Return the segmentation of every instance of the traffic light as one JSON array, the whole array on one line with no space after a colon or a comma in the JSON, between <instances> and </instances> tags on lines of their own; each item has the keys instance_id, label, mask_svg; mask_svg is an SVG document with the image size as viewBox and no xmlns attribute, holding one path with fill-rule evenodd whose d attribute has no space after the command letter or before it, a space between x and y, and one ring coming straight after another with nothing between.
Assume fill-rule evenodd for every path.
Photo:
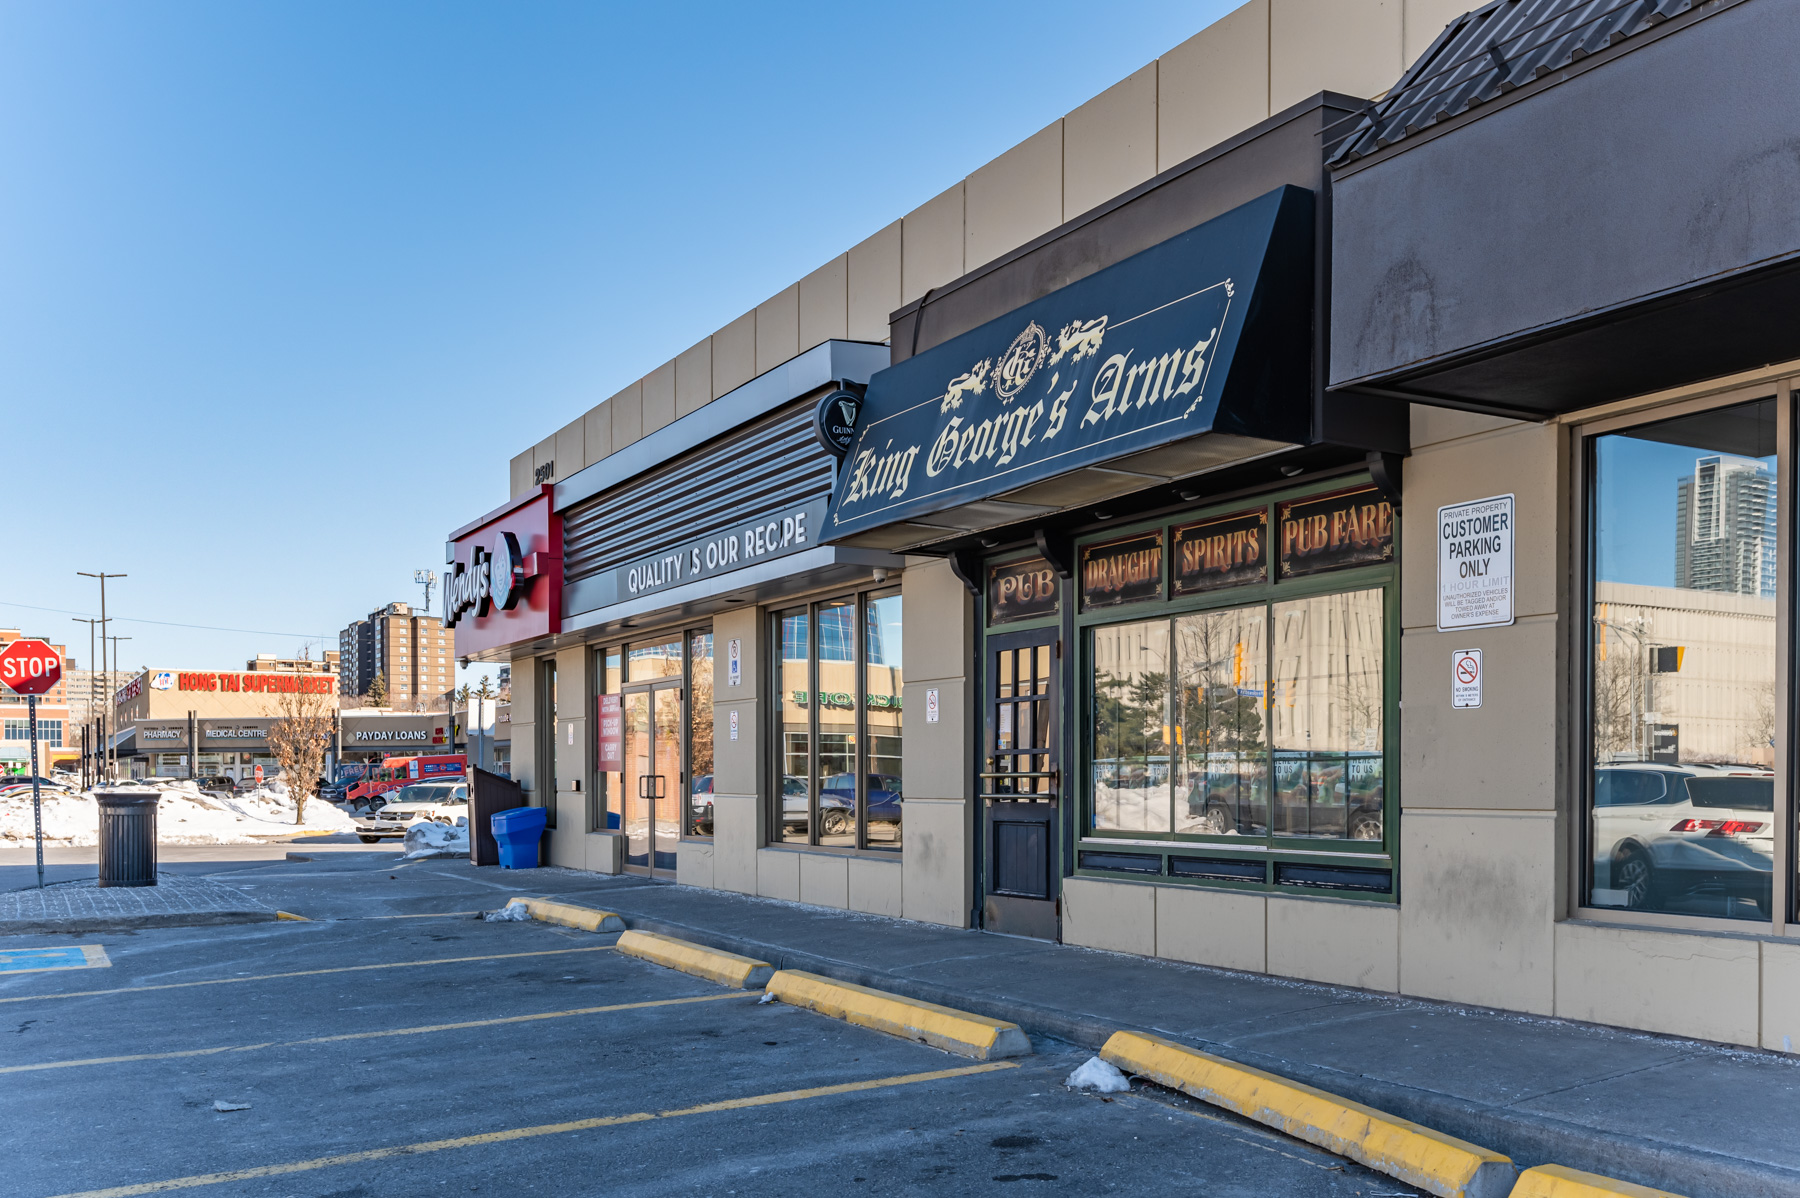
<instances>
[{"instance_id":1,"label":"traffic light","mask_svg":"<svg viewBox=\"0 0 1800 1198\"><path fill-rule=\"evenodd\" d=\"M1680 671L1685 651L1685 646L1658 646L1652 648L1652 673L1671 673Z\"/></svg>"}]
</instances>

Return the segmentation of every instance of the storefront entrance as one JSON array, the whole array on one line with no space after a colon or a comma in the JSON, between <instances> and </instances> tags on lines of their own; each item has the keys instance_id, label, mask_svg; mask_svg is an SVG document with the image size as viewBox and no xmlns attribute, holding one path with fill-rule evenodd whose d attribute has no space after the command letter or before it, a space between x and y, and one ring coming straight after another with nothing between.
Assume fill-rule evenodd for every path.
<instances>
[{"instance_id":1,"label":"storefront entrance","mask_svg":"<svg viewBox=\"0 0 1800 1198\"><path fill-rule=\"evenodd\" d=\"M627 836L625 867L629 872L674 878L680 826L679 802L686 783L682 768L682 684L679 677L640 687L624 687L622 694L623 732L624 739L623 774L624 829Z\"/></svg>"},{"instance_id":2,"label":"storefront entrance","mask_svg":"<svg viewBox=\"0 0 1800 1198\"><path fill-rule=\"evenodd\" d=\"M980 775L985 824L984 926L990 931L1054 940L1058 933L1057 817L1061 787L1058 750L1058 631L1050 628L990 636L987 641L986 680L986 770Z\"/></svg>"}]
</instances>

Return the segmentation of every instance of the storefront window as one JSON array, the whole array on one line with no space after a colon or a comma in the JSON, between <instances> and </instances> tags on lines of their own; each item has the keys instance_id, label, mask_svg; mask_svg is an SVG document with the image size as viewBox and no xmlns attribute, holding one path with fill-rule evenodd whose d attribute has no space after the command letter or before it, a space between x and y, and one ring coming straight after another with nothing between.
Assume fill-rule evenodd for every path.
<instances>
[{"instance_id":1,"label":"storefront window","mask_svg":"<svg viewBox=\"0 0 1800 1198\"><path fill-rule=\"evenodd\" d=\"M1266 822L1269 793L1268 736L1265 699L1266 611L1262 606L1197 613L1176 618L1173 626L1178 673L1176 733L1180 746L1175 825L1177 832L1218 836L1256 830Z\"/></svg>"},{"instance_id":2,"label":"storefront window","mask_svg":"<svg viewBox=\"0 0 1800 1198\"><path fill-rule=\"evenodd\" d=\"M896 592L834 599L775 615L772 632L777 655L773 672L781 696L777 728L778 793L777 840L849 848L896 848L901 844L902 644L901 598Z\"/></svg>"},{"instance_id":3,"label":"storefront window","mask_svg":"<svg viewBox=\"0 0 1800 1198\"><path fill-rule=\"evenodd\" d=\"M874 846L898 848L901 844L903 645L900 595L893 593L866 600L866 635L863 708L868 730L867 843Z\"/></svg>"},{"instance_id":4,"label":"storefront window","mask_svg":"<svg viewBox=\"0 0 1800 1198\"><path fill-rule=\"evenodd\" d=\"M1591 755L1586 902L1595 907L1757 920L1770 918L1775 838L1776 588L1778 573L1775 400L1766 399L1589 438L1591 514L1589 672Z\"/></svg>"},{"instance_id":5,"label":"storefront window","mask_svg":"<svg viewBox=\"0 0 1800 1198\"><path fill-rule=\"evenodd\" d=\"M1093 820L1095 829L1159 833L1169 831L1171 806L1169 737L1169 622L1165 619L1095 629L1093 640Z\"/></svg>"},{"instance_id":6,"label":"storefront window","mask_svg":"<svg viewBox=\"0 0 1800 1198\"><path fill-rule=\"evenodd\" d=\"M689 740L689 804L685 818L688 835L712 836L714 824L714 679L713 636L711 632L695 632L688 637L689 700L688 705Z\"/></svg>"},{"instance_id":7,"label":"storefront window","mask_svg":"<svg viewBox=\"0 0 1800 1198\"><path fill-rule=\"evenodd\" d=\"M1086 846L1077 852L1077 868L1265 886L1322 889L1393 897L1387 728L1393 688L1386 651L1392 620L1394 512L1373 486L1363 484L1101 539L1082 549L1083 701Z\"/></svg>"},{"instance_id":8,"label":"storefront window","mask_svg":"<svg viewBox=\"0 0 1800 1198\"><path fill-rule=\"evenodd\" d=\"M779 693L779 718L776 725L777 793L776 837L782 841L810 843L812 779L809 698L811 686L810 618L806 609L799 609L776 616L778 656L773 673Z\"/></svg>"},{"instance_id":9,"label":"storefront window","mask_svg":"<svg viewBox=\"0 0 1800 1198\"><path fill-rule=\"evenodd\" d=\"M622 752L622 716L618 710L620 689L623 678L623 653L620 647L614 646L596 650L594 658L596 689L596 744L594 777L589 800L589 831L618 829L622 808L620 802L621 771L616 764L609 767L607 756L609 745L605 723L610 718L613 722L610 750L615 763Z\"/></svg>"},{"instance_id":10,"label":"storefront window","mask_svg":"<svg viewBox=\"0 0 1800 1198\"><path fill-rule=\"evenodd\" d=\"M1383 648L1381 591L1368 590L1319 596L1272 605L1274 692L1271 708L1274 780L1273 832L1280 835L1381 841L1383 826Z\"/></svg>"}]
</instances>

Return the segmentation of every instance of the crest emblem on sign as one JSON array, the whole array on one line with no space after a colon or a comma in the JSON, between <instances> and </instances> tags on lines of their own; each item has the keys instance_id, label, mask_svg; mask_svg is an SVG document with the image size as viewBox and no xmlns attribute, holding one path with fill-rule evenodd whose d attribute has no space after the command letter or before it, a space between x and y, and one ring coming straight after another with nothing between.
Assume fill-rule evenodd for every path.
<instances>
[{"instance_id":1,"label":"crest emblem on sign","mask_svg":"<svg viewBox=\"0 0 1800 1198\"><path fill-rule=\"evenodd\" d=\"M1033 320L1014 340L998 361L994 368L994 388L1003 403L1008 402L1026 386L1051 352L1050 339L1045 330Z\"/></svg>"}]
</instances>

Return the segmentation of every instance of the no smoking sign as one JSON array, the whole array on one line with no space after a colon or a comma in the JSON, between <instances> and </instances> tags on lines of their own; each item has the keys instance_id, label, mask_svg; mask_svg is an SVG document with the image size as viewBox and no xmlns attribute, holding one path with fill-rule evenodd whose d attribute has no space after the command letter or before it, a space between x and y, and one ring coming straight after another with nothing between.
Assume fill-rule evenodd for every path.
<instances>
[{"instance_id":1,"label":"no smoking sign","mask_svg":"<svg viewBox=\"0 0 1800 1198\"><path fill-rule=\"evenodd\" d=\"M1457 709L1469 709L1482 707L1483 675L1482 651L1478 649L1453 650L1452 673L1452 708Z\"/></svg>"}]
</instances>

